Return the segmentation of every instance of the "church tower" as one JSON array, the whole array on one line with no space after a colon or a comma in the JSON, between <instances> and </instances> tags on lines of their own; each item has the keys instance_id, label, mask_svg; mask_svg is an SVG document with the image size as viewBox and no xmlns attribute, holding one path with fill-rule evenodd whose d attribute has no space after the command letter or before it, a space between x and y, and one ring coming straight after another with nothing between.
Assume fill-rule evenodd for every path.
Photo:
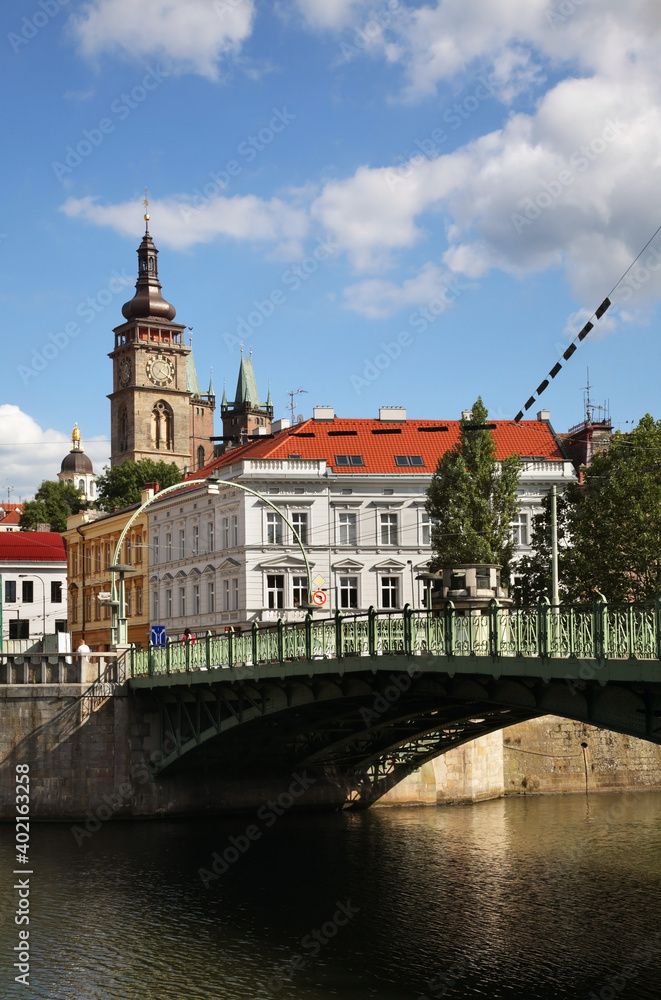
<instances>
[{"instance_id":1,"label":"church tower","mask_svg":"<svg viewBox=\"0 0 661 1000\"><path fill-rule=\"evenodd\" d=\"M244 443L253 436L270 435L273 415L273 407L270 390L265 403L260 401L251 357L244 357L242 347L240 368L235 396L234 400L229 403L224 390L221 405L221 413L223 425L223 440L227 449Z\"/></svg>"},{"instance_id":2,"label":"church tower","mask_svg":"<svg viewBox=\"0 0 661 1000\"><path fill-rule=\"evenodd\" d=\"M81 440L81 432L76 423L72 432L72 442L70 450L61 463L61 469L57 476L59 480L70 483L89 502L94 502L96 498L96 492L95 488L96 478L91 460L84 452Z\"/></svg>"},{"instance_id":3,"label":"church tower","mask_svg":"<svg viewBox=\"0 0 661 1000\"><path fill-rule=\"evenodd\" d=\"M135 296L121 308L126 322L114 329L115 345L109 355L113 363L113 391L109 396L111 403L111 465L148 458L155 461L175 462L182 471L200 467L200 459L208 460L213 454L213 414L216 399L208 394L200 394L191 347L184 342L184 326L173 322L176 309L162 297L158 276L157 251L148 229L149 215L145 213L146 230L138 251L138 275Z\"/></svg>"}]
</instances>

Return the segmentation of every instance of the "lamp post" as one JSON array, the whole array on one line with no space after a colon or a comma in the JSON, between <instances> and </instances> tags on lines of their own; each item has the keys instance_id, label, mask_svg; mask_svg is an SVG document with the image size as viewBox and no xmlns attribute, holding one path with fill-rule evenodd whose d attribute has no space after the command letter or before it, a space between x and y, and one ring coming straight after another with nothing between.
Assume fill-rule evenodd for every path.
<instances>
[{"instance_id":1,"label":"lamp post","mask_svg":"<svg viewBox=\"0 0 661 1000\"><path fill-rule=\"evenodd\" d=\"M18 574L20 579L25 579L29 577L35 577L41 582L42 588L42 647L43 645L44 639L46 632L46 596L45 583L42 577L37 574L32 573L30 574Z\"/></svg>"},{"instance_id":2,"label":"lamp post","mask_svg":"<svg viewBox=\"0 0 661 1000\"><path fill-rule=\"evenodd\" d=\"M220 486L237 488L256 497L276 511L290 529L294 538L300 549L305 563L308 588L308 602L312 591L311 570L307 553L298 533L289 519L269 498L242 483L225 480L214 477L202 479L187 480L165 488L147 499L131 516L121 533L117 542L110 570L113 574L112 590L113 600L117 597L115 574L119 574L119 612L116 629L113 629L115 645L128 645L124 601L124 571L134 571L133 567L119 563L122 545L133 523L147 507L167 494L172 492L185 490L192 486L206 485L211 493L218 494ZM308 610L314 607L308 603L299 606Z\"/></svg>"}]
</instances>

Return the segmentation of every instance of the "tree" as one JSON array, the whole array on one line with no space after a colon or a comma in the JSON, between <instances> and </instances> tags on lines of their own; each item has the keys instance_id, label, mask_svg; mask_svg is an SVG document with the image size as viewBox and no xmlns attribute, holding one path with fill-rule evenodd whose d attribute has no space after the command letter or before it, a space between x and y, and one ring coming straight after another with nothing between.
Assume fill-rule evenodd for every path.
<instances>
[{"instance_id":1,"label":"tree","mask_svg":"<svg viewBox=\"0 0 661 1000\"><path fill-rule=\"evenodd\" d=\"M139 503L142 489L148 482L158 482L162 489L175 484L181 480L181 472L175 463L155 462L149 459L141 459L137 462L128 460L121 464L110 467L104 466L104 472L97 480L98 505L104 510L109 511Z\"/></svg>"},{"instance_id":2,"label":"tree","mask_svg":"<svg viewBox=\"0 0 661 1000\"><path fill-rule=\"evenodd\" d=\"M504 582L508 581L514 545L511 524L519 509L517 488L521 467L520 459L514 454L501 461L496 461L496 445L491 430L486 427L488 412L479 396L472 410L472 420L461 419L460 441L440 459L428 490L426 508L432 520L431 542L433 553L431 567L433 571L443 565L469 563L496 563L503 567L501 576Z\"/></svg>"},{"instance_id":3,"label":"tree","mask_svg":"<svg viewBox=\"0 0 661 1000\"><path fill-rule=\"evenodd\" d=\"M559 579L562 599L573 602L590 601L598 592L611 602L645 601L661 591L661 422L646 414L632 432L614 434L607 453L597 456L585 471L582 483L570 485L559 503ZM517 574L522 571L522 580L516 594L526 600L550 594L550 515L548 503L536 526L533 542L537 555L517 565Z\"/></svg>"},{"instance_id":4,"label":"tree","mask_svg":"<svg viewBox=\"0 0 661 1000\"><path fill-rule=\"evenodd\" d=\"M530 606L538 604L542 597L547 597L550 601L552 594L551 553L551 494L547 493L542 502L542 512L534 517L532 521L531 555L524 556L512 566L514 575L510 591L510 595L518 606ZM556 496L558 546L559 552L559 579L566 582L572 557L572 551L569 547L570 530L569 525L570 504L567 492ZM566 587L560 587L561 599L566 595Z\"/></svg>"},{"instance_id":5,"label":"tree","mask_svg":"<svg viewBox=\"0 0 661 1000\"><path fill-rule=\"evenodd\" d=\"M24 503L19 523L21 530L36 530L38 524L49 524L52 531L63 532L66 528L67 517L78 512L87 505L85 497L70 483L59 480L52 481L44 480L37 491L34 500Z\"/></svg>"}]
</instances>

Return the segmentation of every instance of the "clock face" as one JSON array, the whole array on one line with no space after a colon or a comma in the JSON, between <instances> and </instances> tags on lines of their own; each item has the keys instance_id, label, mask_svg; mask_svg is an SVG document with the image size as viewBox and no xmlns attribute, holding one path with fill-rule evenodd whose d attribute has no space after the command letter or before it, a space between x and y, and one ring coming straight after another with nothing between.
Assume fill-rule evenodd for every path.
<instances>
[{"instance_id":1,"label":"clock face","mask_svg":"<svg viewBox=\"0 0 661 1000\"><path fill-rule=\"evenodd\" d=\"M146 364L146 372L147 376L152 383L160 387L168 386L173 380L175 372L174 365L166 356L158 354L149 358Z\"/></svg>"},{"instance_id":2,"label":"clock face","mask_svg":"<svg viewBox=\"0 0 661 1000\"><path fill-rule=\"evenodd\" d=\"M119 363L118 372L119 388L125 388L130 384L132 368L130 357L123 357Z\"/></svg>"}]
</instances>

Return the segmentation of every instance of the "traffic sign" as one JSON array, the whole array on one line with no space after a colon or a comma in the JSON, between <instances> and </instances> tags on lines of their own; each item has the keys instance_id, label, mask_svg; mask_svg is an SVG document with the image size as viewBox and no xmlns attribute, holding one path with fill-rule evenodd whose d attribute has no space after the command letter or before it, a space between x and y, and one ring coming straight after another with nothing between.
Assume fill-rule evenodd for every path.
<instances>
[{"instance_id":1,"label":"traffic sign","mask_svg":"<svg viewBox=\"0 0 661 1000\"><path fill-rule=\"evenodd\" d=\"M326 594L322 591L319 590L314 592L312 596L313 604L320 607L326 603L327 598Z\"/></svg>"},{"instance_id":2,"label":"traffic sign","mask_svg":"<svg viewBox=\"0 0 661 1000\"><path fill-rule=\"evenodd\" d=\"M161 646L166 644L166 627L163 625L152 625L150 630L151 644L154 646Z\"/></svg>"}]
</instances>

